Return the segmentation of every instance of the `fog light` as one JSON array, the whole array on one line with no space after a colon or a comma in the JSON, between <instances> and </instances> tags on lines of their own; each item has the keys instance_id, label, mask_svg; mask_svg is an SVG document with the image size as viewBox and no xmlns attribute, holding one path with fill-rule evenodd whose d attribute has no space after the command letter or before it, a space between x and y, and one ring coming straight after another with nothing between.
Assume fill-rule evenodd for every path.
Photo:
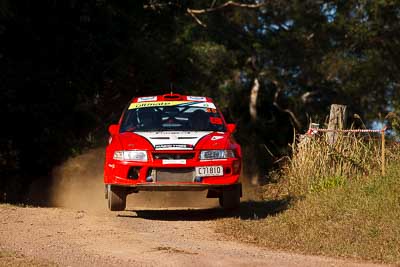
<instances>
[{"instance_id":1,"label":"fog light","mask_svg":"<svg viewBox=\"0 0 400 267\"><path fill-rule=\"evenodd\" d=\"M127 175L128 179L130 179L137 180L139 177L140 167L131 167L128 172L128 177Z\"/></svg>"},{"instance_id":2,"label":"fog light","mask_svg":"<svg viewBox=\"0 0 400 267\"><path fill-rule=\"evenodd\" d=\"M195 177L194 180L194 182L200 182L198 183L202 182L203 178L201 177Z\"/></svg>"}]
</instances>

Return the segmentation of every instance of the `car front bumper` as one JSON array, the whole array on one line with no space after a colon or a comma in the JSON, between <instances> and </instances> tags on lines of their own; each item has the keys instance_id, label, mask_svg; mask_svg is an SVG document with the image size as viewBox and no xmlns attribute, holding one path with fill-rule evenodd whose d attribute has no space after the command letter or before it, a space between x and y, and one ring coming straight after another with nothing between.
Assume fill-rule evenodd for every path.
<instances>
[{"instance_id":1,"label":"car front bumper","mask_svg":"<svg viewBox=\"0 0 400 267\"><path fill-rule=\"evenodd\" d=\"M177 190L203 190L204 187L229 185L238 183L241 166L241 161L237 158L232 159L203 161L193 160L189 160L184 164L163 164L162 161L144 162L113 161L105 164L105 184L117 185L135 187L141 190L168 190L172 189ZM199 177L195 175L195 167L220 166L223 168L223 175L219 176L207 176ZM159 175L163 172L163 178Z\"/></svg>"}]
</instances>

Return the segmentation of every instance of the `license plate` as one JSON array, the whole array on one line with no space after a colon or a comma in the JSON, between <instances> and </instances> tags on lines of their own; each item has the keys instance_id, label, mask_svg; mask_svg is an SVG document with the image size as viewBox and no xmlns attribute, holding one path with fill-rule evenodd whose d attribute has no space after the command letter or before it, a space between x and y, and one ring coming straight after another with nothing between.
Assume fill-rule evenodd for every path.
<instances>
[{"instance_id":1,"label":"license plate","mask_svg":"<svg viewBox=\"0 0 400 267\"><path fill-rule=\"evenodd\" d=\"M223 167L221 166L205 166L203 167L197 167L195 168L195 172L196 176L202 177L207 176L222 176L223 174Z\"/></svg>"}]
</instances>

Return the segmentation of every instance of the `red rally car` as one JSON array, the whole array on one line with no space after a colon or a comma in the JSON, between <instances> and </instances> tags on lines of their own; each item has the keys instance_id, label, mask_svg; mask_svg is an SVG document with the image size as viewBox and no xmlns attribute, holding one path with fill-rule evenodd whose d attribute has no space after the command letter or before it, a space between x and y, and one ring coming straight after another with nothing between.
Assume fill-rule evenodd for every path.
<instances>
[{"instance_id":1,"label":"red rally car","mask_svg":"<svg viewBox=\"0 0 400 267\"><path fill-rule=\"evenodd\" d=\"M133 98L124 111L118 124L110 125L109 130L110 136L107 148L104 169L105 196L108 201L108 206L111 211L120 211L125 209L127 195L141 191L185 191L208 190L207 198L219 198L219 203L224 208L231 209L239 207L242 188L239 179L241 168L241 149L232 136L235 129L235 124L227 124L222 114L213 102L211 98L199 96L186 96L178 94L167 94L155 96Z\"/></svg>"}]
</instances>

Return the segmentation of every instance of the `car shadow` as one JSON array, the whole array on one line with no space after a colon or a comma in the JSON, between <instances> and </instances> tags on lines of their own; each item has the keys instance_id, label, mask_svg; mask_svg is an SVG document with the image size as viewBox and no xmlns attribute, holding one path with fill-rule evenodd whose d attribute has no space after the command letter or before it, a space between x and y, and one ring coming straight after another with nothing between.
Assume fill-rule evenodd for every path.
<instances>
[{"instance_id":1,"label":"car shadow","mask_svg":"<svg viewBox=\"0 0 400 267\"><path fill-rule=\"evenodd\" d=\"M275 215L287 209L291 200L288 198L279 200L263 201L247 201L241 202L239 209L230 211L231 210L225 210L221 208L183 209L159 209L155 210L153 209L127 210L125 213L116 215L119 217L136 218L141 218L150 220L167 221L202 221L213 220L223 218L238 218L244 220L256 220L266 218L266 217Z\"/></svg>"}]
</instances>

